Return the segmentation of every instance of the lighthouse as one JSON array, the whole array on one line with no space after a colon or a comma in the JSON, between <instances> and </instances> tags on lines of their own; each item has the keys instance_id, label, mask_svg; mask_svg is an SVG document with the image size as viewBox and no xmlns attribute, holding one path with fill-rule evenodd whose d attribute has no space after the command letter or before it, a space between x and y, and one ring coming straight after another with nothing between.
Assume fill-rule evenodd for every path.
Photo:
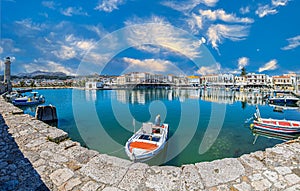
<instances>
[{"instance_id":1,"label":"lighthouse","mask_svg":"<svg viewBox=\"0 0 300 191\"><path fill-rule=\"evenodd\" d=\"M5 61L5 65L4 78L4 84L6 84L7 91L10 92L12 91L11 76L11 64L10 57L7 57Z\"/></svg>"}]
</instances>

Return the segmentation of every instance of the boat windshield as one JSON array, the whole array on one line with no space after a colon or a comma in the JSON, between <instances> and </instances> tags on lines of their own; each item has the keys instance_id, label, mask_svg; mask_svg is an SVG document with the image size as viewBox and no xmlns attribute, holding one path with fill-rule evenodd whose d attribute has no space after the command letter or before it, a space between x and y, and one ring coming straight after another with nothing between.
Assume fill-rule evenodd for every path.
<instances>
[{"instance_id":1,"label":"boat windshield","mask_svg":"<svg viewBox=\"0 0 300 191\"><path fill-rule=\"evenodd\" d=\"M148 140L156 142L159 142L160 138L160 137L148 135L142 135L138 138L144 140Z\"/></svg>"}]
</instances>

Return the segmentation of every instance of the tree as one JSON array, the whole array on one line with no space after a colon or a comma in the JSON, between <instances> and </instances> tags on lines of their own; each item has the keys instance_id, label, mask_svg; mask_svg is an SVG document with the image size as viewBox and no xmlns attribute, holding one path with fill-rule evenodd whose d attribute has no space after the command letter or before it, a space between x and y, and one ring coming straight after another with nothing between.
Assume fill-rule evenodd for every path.
<instances>
[{"instance_id":1,"label":"tree","mask_svg":"<svg viewBox=\"0 0 300 191\"><path fill-rule=\"evenodd\" d=\"M20 87L24 87L25 85L25 83L23 79L22 81L18 82L20 83Z\"/></svg>"},{"instance_id":2,"label":"tree","mask_svg":"<svg viewBox=\"0 0 300 191\"><path fill-rule=\"evenodd\" d=\"M241 70L241 76L246 76L247 74L245 67L244 66Z\"/></svg>"}]
</instances>

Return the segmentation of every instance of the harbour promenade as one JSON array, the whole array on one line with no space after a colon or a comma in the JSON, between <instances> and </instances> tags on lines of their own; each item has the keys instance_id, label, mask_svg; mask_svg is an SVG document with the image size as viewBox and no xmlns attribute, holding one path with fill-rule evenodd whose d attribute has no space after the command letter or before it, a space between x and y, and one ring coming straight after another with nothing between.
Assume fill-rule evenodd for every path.
<instances>
[{"instance_id":1,"label":"harbour promenade","mask_svg":"<svg viewBox=\"0 0 300 191\"><path fill-rule=\"evenodd\" d=\"M213 191L224 190L244 191L251 190L285 190L289 191L300 190L300 138L267 149L244 155L238 158L229 158L208 162L185 165L180 167L166 166L151 166L141 163L134 163L127 160L105 155L83 147L78 143L69 139L67 133L59 129L50 126L29 116L13 105L4 101L1 96L0 101L0 191L13 190L75 190L90 191L99 190L111 191L128 190L197 190L209 190Z\"/></svg>"}]
</instances>

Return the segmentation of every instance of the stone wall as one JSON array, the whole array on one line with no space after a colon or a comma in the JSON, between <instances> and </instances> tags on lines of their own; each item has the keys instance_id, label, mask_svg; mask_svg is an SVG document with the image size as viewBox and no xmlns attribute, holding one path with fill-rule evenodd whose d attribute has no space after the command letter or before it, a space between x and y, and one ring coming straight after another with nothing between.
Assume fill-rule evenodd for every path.
<instances>
[{"instance_id":1,"label":"stone wall","mask_svg":"<svg viewBox=\"0 0 300 191\"><path fill-rule=\"evenodd\" d=\"M7 148L8 141L6 141L5 136L11 136L18 148L22 153L24 157L37 173L35 181L30 185L35 185L34 190L45 189L44 185L51 190L82 190L86 191L93 190L117 191L122 190L215 190L288 190L300 190L300 139L277 145L273 148L244 155L239 158L228 158L211 162L207 162L185 165L180 167L166 166L151 166L141 163L134 163L130 161L106 155L83 147L77 142L70 140L67 133L59 129L52 127L25 114L15 107L0 98L0 113L4 119L0 127L1 138L0 140L1 148ZM17 181L6 180L0 177L0 187L4 185L12 190L29 190L24 187L22 175L12 176L6 175L6 177L16 177ZM0 157L0 173L10 172L11 164L16 163L17 159L7 162L5 158ZM8 133L2 133L6 126ZM0 155L7 152L0 150Z\"/></svg>"},{"instance_id":2,"label":"stone wall","mask_svg":"<svg viewBox=\"0 0 300 191\"><path fill-rule=\"evenodd\" d=\"M2 83L0 81L0 95L4 93L5 91L6 93L6 86Z\"/></svg>"}]
</instances>

